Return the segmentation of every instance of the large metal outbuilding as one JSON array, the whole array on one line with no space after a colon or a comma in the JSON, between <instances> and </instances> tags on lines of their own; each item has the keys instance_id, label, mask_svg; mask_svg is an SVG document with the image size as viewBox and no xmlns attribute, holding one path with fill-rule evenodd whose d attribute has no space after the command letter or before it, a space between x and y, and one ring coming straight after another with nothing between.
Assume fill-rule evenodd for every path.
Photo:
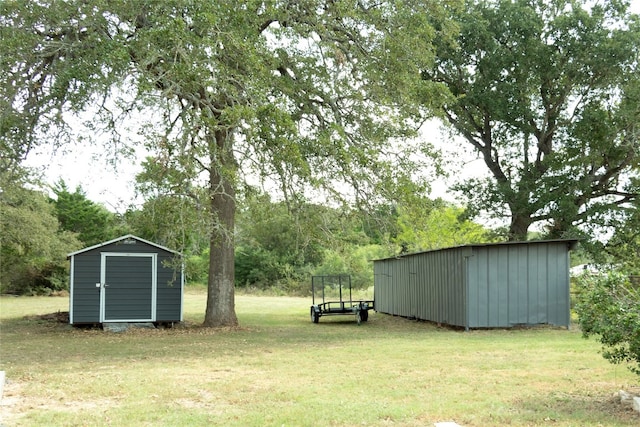
<instances>
[{"instance_id":1,"label":"large metal outbuilding","mask_svg":"<svg viewBox=\"0 0 640 427\"><path fill-rule=\"evenodd\" d=\"M170 323L183 321L183 296L184 278L181 257L179 253L132 235L126 235L70 254L70 324L90 324L120 322L145 322Z\"/></svg>"},{"instance_id":2,"label":"large metal outbuilding","mask_svg":"<svg viewBox=\"0 0 640 427\"><path fill-rule=\"evenodd\" d=\"M546 324L570 327L569 252L576 244L577 240L548 240L468 245L403 255L374 261L374 283L375 305L378 312L436 322L466 328L488 328Z\"/></svg>"}]
</instances>

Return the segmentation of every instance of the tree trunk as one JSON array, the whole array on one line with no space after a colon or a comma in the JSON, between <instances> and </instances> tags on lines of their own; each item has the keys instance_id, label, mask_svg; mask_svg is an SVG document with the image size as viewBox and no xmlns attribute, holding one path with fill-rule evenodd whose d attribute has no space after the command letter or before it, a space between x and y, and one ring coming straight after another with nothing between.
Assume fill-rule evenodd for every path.
<instances>
[{"instance_id":1,"label":"tree trunk","mask_svg":"<svg viewBox=\"0 0 640 427\"><path fill-rule=\"evenodd\" d=\"M204 321L203 325L209 327L236 326L238 322L235 311L234 290L234 230L236 205L234 184L232 180L236 170L235 162L232 155L231 142L229 132L219 131L215 135L216 147L211 147L210 180L210 189L212 224L210 243L210 258L207 302Z\"/></svg>"},{"instance_id":2,"label":"tree trunk","mask_svg":"<svg viewBox=\"0 0 640 427\"><path fill-rule=\"evenodd\" d=\"M571 229L572 223L563 218L564 219L555 219L552 224L548 230L547 237L550 239L559 239L566 238L569 230Z\"/></svg>"},{"instance_id":3,"label":"tree trunk","mask_svg":"<svg viewBox=\"0 0 640 427\"><path fill-rule=\"evenodd\" d=\"M527 214L519 213L512 211L511 222L509 229L509 241L527 241L528 229L532 223L531 216Z\"/></svg>"}]
</instances>

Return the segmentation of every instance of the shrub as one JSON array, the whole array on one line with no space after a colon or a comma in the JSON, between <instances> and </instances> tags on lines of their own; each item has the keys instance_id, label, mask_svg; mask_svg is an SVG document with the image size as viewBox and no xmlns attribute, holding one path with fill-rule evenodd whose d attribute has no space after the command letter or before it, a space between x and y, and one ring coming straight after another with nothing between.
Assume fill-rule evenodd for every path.
<instances>
[{"instance_id":1,"label":"shrub","mask_svg":"<svg viewBox=\"0 0 640 427\"><path fill-rule=\"evenodd\" d=\"M185 257L185 278L188 283L205 283L207 282L209 266L209 251L208 249L199 255L192 255Z\"/></svg>"},{"instance_id":2,"label":"shrub","mask_svg":"<svg viewBox=\"0 0 640 427\"><path fill-rule=\"evenodd\" d=\"M324 258L324 262L313 269L312 275L332 275L347 274L351 276L352 289L361 289L365 290L372 286L374 281L372 260L387 257L390 253L389 248L379 245L367 245L365 246L354 246L340 252L331 250L328 250Z\"/></svg>"},{"instance_id":3,"label":"shrub","mask_svg":"<svg viewBox=\"0 0 640 427\"><path fill-rule=\"evenodd\" d=\"M640 377L640 291L637 285L633 285L627 276L620 273L611 273L607 275L583 276L577 283L577 303L575 308L584 337L596 336L603 345L603 357L614 364L629 363L629 369Z\"/></svg>"}]
</instances>

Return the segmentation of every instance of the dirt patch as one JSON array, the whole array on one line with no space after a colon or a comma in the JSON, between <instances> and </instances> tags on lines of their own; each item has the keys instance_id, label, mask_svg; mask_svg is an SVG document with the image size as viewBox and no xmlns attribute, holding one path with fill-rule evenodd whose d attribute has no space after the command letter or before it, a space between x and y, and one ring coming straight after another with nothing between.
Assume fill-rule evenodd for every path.
<instances>
[{"instance_id":1,"label":"dirt patch","mask_svg":"<svg viewBox=\"0 0 640 427\"><path fill-rule=\"evenodd\" d=\"M25 399L21 393L22 387L19 383L7 380L6 384L4 385L3 394L0 398L0 425L12 425L16 424L16 420L20 417L21 412L20 408L25 405Z\"/></svg>"},{"instance_id":2,"label":"dirt patch","mask_svg":"<svg viewBox=\"0 0 640 427\"><path fill-rule=\"evenodd\" d=\"M58 311L58 312L40 315L32 315L26 316L23 318L30 320L44 321L47 322L62 323L69 324L69 311Z\"/></svg>"},{"instance_id":3,"label":"dirt patch","mask_svg":"<svg viewBox=\"0 0 640 427\"><path fill-rule=\"evenodd\" d=\"M68 400L62 401L50 398L40 398L26 397L24 393L24 383L13 381L9 381L5 384L3 396L0 399L0 426L18 425L22 425L20 421L26 412L36 409L45 411L56 410L68 412L77 412L85 410L103 410L106 408L111 408L119 404L117 399L83 400Z\"/></svg>"}]
</instances>

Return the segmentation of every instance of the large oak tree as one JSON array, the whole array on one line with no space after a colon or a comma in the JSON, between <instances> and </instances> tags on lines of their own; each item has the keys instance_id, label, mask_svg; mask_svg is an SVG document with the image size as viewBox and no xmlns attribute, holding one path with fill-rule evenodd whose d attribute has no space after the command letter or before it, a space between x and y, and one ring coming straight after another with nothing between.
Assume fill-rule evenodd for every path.
<instances>
[{"instance_id":1,"label":"large oak tree","mask_svg":"<svg viewBox=\"0 0 640 427\"><path fill-rule=\"evenodd\" d=\"M501 0L465 1L465 7L451 12L461 29L456 45L438 43L436 64L423 70L423 78L445 84L456 98L444 107L447 121L484 162L491 178L473 180L460 186L472 209L509 220L509 239L525 239L533 223L547 224L549 237L560 237L577 232L576 226L607 226L614 216L626 214L640 193L638 122L640 118L640 74L638 53L640 49L640 28L637 16L629 13L627 1L596 2L576 0Z\"/></svg>"},{"instance_id":2,"label":"large oak tree","mask_svg":"<svg viewBox=\"0 0 640 427\"><path fill-rule=\"evenodd\" d=\"M36 145L46 143L58 144L75 139L69 121L83 119L92 134L110 135L110 150L129 147L126 130L133 117L149 148L155 152L156 170L180 171L181 179L173 182L175 192L189 193L190 182L207 183L210 218L210 265L205 326L235 325L233 241L236 191L247 176L273 179L286 194L310 187L340 196L343 182L352 184L354 200L367 198L380 182L385 185L401 179L398 175L411 172L396 155L400 154L388 144L389 139L407 136L422 118L422 111L413 107L417 96L431 109L443 93L440 85L419 79L419 69L427 69L433 57L432 40L446 40L450 31L439 1L246 0L190 1L35 0L30 2L5 1L0 4L1 41L0 46L0 142L4 154L18 161Z\"/></svg>"}]
</instances>

